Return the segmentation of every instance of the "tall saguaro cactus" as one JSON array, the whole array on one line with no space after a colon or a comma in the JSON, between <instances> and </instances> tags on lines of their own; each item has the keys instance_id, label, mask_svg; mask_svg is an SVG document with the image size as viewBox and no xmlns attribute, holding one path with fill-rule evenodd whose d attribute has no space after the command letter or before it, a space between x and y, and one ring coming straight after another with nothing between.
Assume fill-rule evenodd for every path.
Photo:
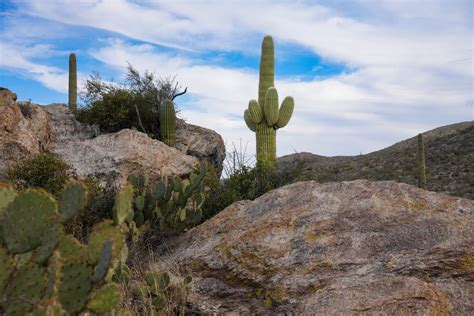
<instances>
[{"instance_id":1,"label":"tall saguaro cactus","mask_svg":"<svg viewBox=\"0 0 474 316\"><path fill-rule=\"evenodd\" d=\"M174 146L175 137L176 121L176 114L174 106L172 100L166 100L161 106L159 111L160 131L160 136L161 140L169 146Z\"/></svg>"},{"instance_id":2,"label":"tall saguaro cactus","mask_svg":"<svg viewBox=\"0 0 474 316\"><path fill-rule=\"evenodd\" d=\"M244 113L245 121L250 130L256 133L256 139L257 163L268 163L272 165L276 165L276 130L287 125L292 115L294 107L294 101L292 97L286 97L279 108L278 94L274 86L274 46L272 37L268 35L264 37L262 44L262 51L260 63L260 73L259 80L258 101L252 99Z\"/></svg>"},{"instance_id":3,"label":"tall saguaro cactus","mask_svg":"<svg viewBox=\"0 0 474 316\"><path fill-rule=\"evenodd\" d=\"M75 112L77 109L77 72L76 57L74 53L69 54L69 80L68 101L68 105L71 112Z\"/></svg>"},{"instance_id":4,"label":"tall saguaro cactus","mask_svg":"<svg viewBox=\"0 0 474 316\"><path fill-rule=\"evenodd\" d=\"M418 174L418 186L421 188L426 189L427 187L426 177L425 162L425 156L423 139L422 134L418 134Z\"/></svg>"}]
</instances>

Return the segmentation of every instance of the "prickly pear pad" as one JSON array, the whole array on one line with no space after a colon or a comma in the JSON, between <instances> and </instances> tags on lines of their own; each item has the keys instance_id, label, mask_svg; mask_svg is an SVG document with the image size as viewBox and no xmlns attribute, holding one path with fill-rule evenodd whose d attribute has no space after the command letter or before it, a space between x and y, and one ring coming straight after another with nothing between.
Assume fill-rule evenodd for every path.
<instances>
[{"instance_id":1,"label":"prickly pear pad","mask_svg":"<svg viewBox=\"0 0 474 316\"><path fill-rule=\"evenodd\" d=\"M105 285L101 288L97 290L87 306L93 312L100 314L106 313L112 311L121 299L121 294L118 285L114 283L110 283Z\"/></svg>"},{"instance_id":2,"label":"prickly pear pad","mask_svg":"<svg viewBox=\"0 0 474 316\"><path fill-rule=\"evenodd\" d=\"M77 215L80 210L83 209L87 201L87 192L85 187L81 183L77 182L70 182L66 187L62 193L59 200L60 218L62 223L66 223Z\"/></svg>"},{"instance_id":3,"label":"prickly pear pad","mask_svg":"<svg viewBox=\"0 0 474 316\"><path fill-rule=\"evenodd\" d=\"M57 206L55 200L48 194L44 191L40 190L30 190L21 193L8 205L4 213L2 224L2 228L6 244L9 250L15 253L22 253L30 251L40 245L42 237L48 230L52 222L57 221L59 215L57 211Z\"/></svg>"},{"instance_id":4,"label":"prickly pear pad","mask_svg":"<svg viewBox=\"0 0 474 316\"><path fill-rule=\"evenodd\" d=\"M85 262L77 261L73 262L69 262L63 265L62 273L63 275L59 290L59 299L61 304L69 314L74 314L82 310L83 307L89 298L92 286L91 277L94 269Z\"/></svg>"},{"instance_id":5,"label":"prickly pear pad","mask_svg":"<svg viewBox=\"0 0 474 316\"><path fill-rule=\"evenodd\" d=\"M4 304L6 315L24 315L33 308L34 304L37 304L41 299L47 286L46 273L45 269L36 263L31 261L30 262L20 267L10 278L10 282L5 292L7 295L6 303Z\"/></svg>"}]
</instances>

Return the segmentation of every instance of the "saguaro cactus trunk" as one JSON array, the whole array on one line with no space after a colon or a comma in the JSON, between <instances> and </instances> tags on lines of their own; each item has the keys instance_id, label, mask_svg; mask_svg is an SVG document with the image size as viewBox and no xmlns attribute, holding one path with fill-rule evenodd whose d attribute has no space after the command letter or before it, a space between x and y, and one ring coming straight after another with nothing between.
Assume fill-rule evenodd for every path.
<instances>
[{"instance_id":1,"label":"saguaro cactus trunk","mask_svg":"<svg viewBox=\"0 0 474 316\"><path fill-rule=\"evenodd\" d=\"M160 128L160 139L169 146L174 146L175 137L176 121L176 114L174 106L172 100L166 100L160 108L159 112Z\"/></svg>"},{"instance_id":2,"label":"saguaro cactus trunk","mask_svg":"<svg viewBox=\"0 0 474 316\"><path fill-rule=\"evenodd\" d=\"M423 139L422 134L418 134L418 186L421 188L426 189L427 187L426 175L425 164L425 155Z\"/></svg>"},{"instance_id":3,"label":"saguaro cactus trunk","mask_svg":"<svg viewBox=\"0 0 474 316\"><path fill-rule=\"evenodd\" d=\"M292 97L286 97L279 108L278 95L277 91L274 87L274 44L271 36L265 36L262 43L262 51L260 63L260 70L258 96L258 101L252 99L244 113L244 118L246 123L250 130L256 132L256 141L257 163L268 163L272 165L276 165L276 130L287 125L292 115L294 107L294 102Z\"/></svg>"},{"instance_id":4,"label":"saguaro cactus trunk","mask_svg":"<svg viewBox=\"0 0 474 316\"><path fill-rule=\"evenodd\" d=\"M68 101L68 105L71 112L75 112L77 109L77 72L76 57L74 53L69 54L69 80Z\"/></svg>"}]
</instances>

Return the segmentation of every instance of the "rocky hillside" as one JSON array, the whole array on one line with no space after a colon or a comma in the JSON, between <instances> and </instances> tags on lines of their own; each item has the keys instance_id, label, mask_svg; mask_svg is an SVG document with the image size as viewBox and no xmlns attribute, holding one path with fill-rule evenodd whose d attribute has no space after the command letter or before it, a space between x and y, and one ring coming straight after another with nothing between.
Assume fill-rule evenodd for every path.
<instances>
[{"instance_id":1,"label":"rocky hillside","mask_svg":"<svg viewBox=\"0 0 474 316\"><path fill-rule=\"evenodd\" d=\"M236 202L217 215L166 246L172 253L155 264L161 269L179 268L181 275L191 275L193 279L189 300L199 312L239 315L474 315L474 309L474 201L423 190L410 185L390 181L378 182L358 181L321 184L312 181L295 183L269 192L253 201Z\"/></svg>"},{"instance_id":2,"label":"rocky hillside","mask_svg":"<svg viewBox=\"0 0 474 316\"><path fill-rule=\"evenodd\" d=\"M364 155L354 156L342 156L328 157L307 153L294 154L278 158L279 167L284 173L295 174L294 181L309 180L314 180L318 182L347 181L356 179L379 180L392 180L417 185L417 140L416 136L384 149ZM423 133L426 156L427 185L428 190L445 193L456 196L474 199L474 121L469 121L445 126Z\"/></svg>"}]
</instances>

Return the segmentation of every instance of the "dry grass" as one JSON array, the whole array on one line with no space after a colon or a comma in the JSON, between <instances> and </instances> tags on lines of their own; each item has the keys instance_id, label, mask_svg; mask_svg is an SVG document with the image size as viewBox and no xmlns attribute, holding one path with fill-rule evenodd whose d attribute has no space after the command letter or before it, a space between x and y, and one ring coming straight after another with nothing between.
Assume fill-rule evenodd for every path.
<instances>
[{"instance_id":1,"label":"dry grass","mask_svg":"<svg viewBox=\"0 0 474 316\"><path fill-rule=\"evenodd\" d=\"M119 306L119 309L130 311L133 315L183 315L187 314L187 298L188 290L183 281L185 277L180 272L176 263L164 261L164 257L162 253L158 254L154 249L156 245L156 240L151 244L149 240L143 239L129 245L129 255L127 263L132 273L129 284L122 283L121 286L123 299ZM138 289L140 287L146 286L145 276L148 271L155 271L166 272L170 277L170 284L166 292L167 299L165 307L158 312L154 311L153 302L153 298L146 295L137 295ZM164 245L162 240L161 245Z\"/></svg>"}]
</instances>

